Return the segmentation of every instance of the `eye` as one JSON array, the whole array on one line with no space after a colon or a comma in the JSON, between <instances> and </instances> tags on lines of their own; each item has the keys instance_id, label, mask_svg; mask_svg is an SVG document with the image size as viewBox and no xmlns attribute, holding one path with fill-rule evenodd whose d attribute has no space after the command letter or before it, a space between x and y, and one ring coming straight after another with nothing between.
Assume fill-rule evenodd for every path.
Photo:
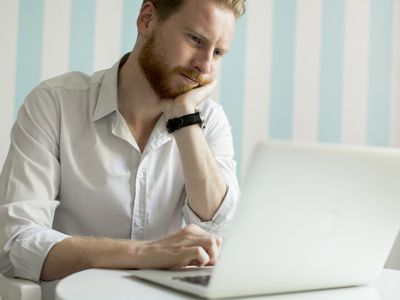
<instances>
[{"instance_id":1,"label":"eye","mask_svg":"<svg viewBox=\"0 0 400 300\"><path fill-rule=\"evenodd\" d=\"M192 34L190 34L188 35L190 39L197 47L201 47L202 45L202 40L196 36Z\"/></svg>"},{"instance_id":2,"label":"eye","mask_svg":"<svg viewBox=\"0 0 400 300\"><path fill-rule=\"evenodd\" d=\"M214 56L218 57L222 57L224 55L223 51L222 51L219 49L215 49L214 52Z\"/></svg>"}]
</instances>

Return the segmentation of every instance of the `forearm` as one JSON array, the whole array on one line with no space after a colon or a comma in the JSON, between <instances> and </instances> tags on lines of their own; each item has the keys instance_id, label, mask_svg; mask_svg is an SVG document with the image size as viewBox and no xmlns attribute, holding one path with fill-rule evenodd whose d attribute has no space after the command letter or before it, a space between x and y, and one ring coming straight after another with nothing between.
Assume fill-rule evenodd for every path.
<instances>
[{"instance_id":1,"label":"forearm","mask_svg":"<svg viewBox=\"0 0 400 300\"><path fill-rule=\"evenodd\" d=\"M174 133L175 140L179 149L185 180L185 186L190 207L203 221L208 221L212 219L220 205L226 193L226 183L213 156L201 129L199 126L189 126L180 129Z\"/></svg>"},{"instance_id":2,"label":"forearm","mask_svg":"<svg viewBox=\"0 0 400 300\"><path fill-rule=\"evenodd\" d=\"M138 262L135 258L136 251L141 241L117 240L93 238L70 237L65 239L53 247L48 254L44 262L41 274L41 279L46 281L59 279L76 272L90 268L135 268L139 266Z\"/></svg>"},{"instance_id":3,"label":"forearm","mask_svg":"<svg viewBox=\"0 0 400 300\"><path fill-rule=\"evenodd\" d=\"M150 268L175 269L191 265L203 266L206 265L212 265L216 262L222 241L220 238L209 233L194 225L189 225L176 233L160 240L148 241L118 240L74 237L65 239L53 247L48 254L43 265L41 276L41 280L55 280L85 269L95 268L135 269Z\"/></svg>"}]
</instances>

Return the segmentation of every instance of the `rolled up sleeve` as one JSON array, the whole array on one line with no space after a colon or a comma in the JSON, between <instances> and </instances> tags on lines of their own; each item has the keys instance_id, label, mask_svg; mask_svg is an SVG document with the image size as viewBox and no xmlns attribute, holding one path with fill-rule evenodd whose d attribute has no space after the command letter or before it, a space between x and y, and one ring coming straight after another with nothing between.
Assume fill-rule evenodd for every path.
<instances>
[{"instance_id":1,"label":"rolled up sleeve","mask_svg":"<svg viewBox=\"0 0 400 300\"><path fill-rule=\"evenodd\" d=\"M59 203L57 199L59 188L60 172L58 143L59 139L58 109L55 99L45 85L41 85L32 91L21 108L11 133L11 142L10 149L0 176L0 272L8 276L14 276L39 281L43 262L51 248L68 236L51 229L55 211Z\"/></svg>"},{"instance_id":2,"label":"rolled up sleeve","mask_svg":"<svg viewBox=\"0 0 400 300\"><path fill-rule=\"evenodd\" d=\"M34 281L39 281L43 263L48 253L53 246L69 236L53 230L43 227L36 226L25 230L19 234L15 239L9 239L8 241L12 246L10 247L6 246L9 250L9 260L13 267L13 272L12 276L28 279Z\"/></svg>"},{"instance_id":3,"label":"rolled up sleeve","mask_svg":"<svg viewBox=\"0 0 400 300\"><path fill-rule=\"evenodd\" d=\"M236 163L234 159L234 150L231 129L229 122L221 106L211 100L207 100L206 105L199 107L204 119L204 126L203 130L208 144L213 155L225 180L227 187L226 193L222 202L211 221L203 222L193 211L190 207L186 197L182 211L186 224L195 224L207 231L221 236L225 235L233 218L240 196L240 192L236 172Z\"/></svg>"},{"instance_id":4,"label":"rolled up sleeve","mask_svg":"<svg viewBox=\"0 0 400 300\"><path fill-rule=\"evenodd\" d=\"M235 209L236 199L236 194L232 192L228 186L227 192L223 201L211 221L202 221L193 211L190 207L187 198L185 202L183 209L183 213L187 224L195 224L202 228L202 229L206 231L220 236L224 236L229 228L230 221L232 220Z\"/></svg>"}]
</instances>

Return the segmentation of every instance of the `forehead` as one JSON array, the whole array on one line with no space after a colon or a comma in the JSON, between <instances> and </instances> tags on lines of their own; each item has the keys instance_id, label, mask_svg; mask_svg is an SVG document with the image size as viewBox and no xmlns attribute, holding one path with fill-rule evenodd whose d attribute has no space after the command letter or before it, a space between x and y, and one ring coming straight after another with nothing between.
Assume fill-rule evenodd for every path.
<instances>
[{"instance_id":1,"label":"forehead","mask_svg":"<svg viewBox=\"0 0 400 300\"><path fill-rule=\"evenodd\" d=\"M230 46L233 36L235 28L236 19L233 11L227 8L225 8L210 0L185 0L184 3L178 12L170 16L166 22L179 28L190 28L207 37L211 41L223 44L227 49Z\"/></svg>"}]
</instances>

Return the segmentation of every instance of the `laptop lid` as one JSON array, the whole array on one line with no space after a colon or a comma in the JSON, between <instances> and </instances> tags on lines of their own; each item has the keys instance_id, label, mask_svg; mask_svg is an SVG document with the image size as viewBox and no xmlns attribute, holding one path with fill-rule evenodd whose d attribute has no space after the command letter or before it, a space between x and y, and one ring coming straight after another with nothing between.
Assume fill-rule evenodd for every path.
<instances>
[{"instance_id":1,"label":"laptop lid","mask_svg":"<svg viewBox=\"0 0 400 300\"><path fill-rule=\"evenodd\" d=\"M373 281L378 275L385 262L400 227L400 151L394 149L312 144L289 142L264 142L257 147L244 183L241 199L231 229L226 238L220 260L215 269L205 296L210 298L288 292L357 285Z\"/></svg>"}]
</instances>

